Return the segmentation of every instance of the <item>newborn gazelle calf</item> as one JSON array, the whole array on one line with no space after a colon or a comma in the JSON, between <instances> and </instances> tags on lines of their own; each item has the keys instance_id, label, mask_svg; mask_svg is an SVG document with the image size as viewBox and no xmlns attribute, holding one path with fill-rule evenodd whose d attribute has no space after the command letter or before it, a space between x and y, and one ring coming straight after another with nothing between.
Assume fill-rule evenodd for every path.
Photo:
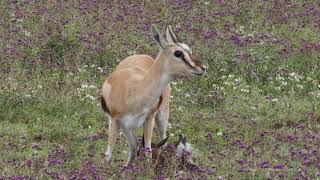
<instances>
[{"instance_id":1,"label":"newborn gazelle calf","mask_svg":"<svg viewBox=\"0 0 320 180\"><path fill-rule=\"evenodd\" d=\"M170 88L169 84L177 77L183 77L202 76L205 72L205 68L202 64L200 59L193 54L191 48L180 40L175 32L173 32L170 26L166 28L165 37L161 35L155 26L152 26L154 39L159 43L160 51L155 59L147 55L142 54L138 55L132 55L121 61L113 73L108 77L103 85L101 95L101 103L102 107L107 114L109 120L108 143L107 151L105 153L105 158L108 162L111 157L116 138L120 127L123 130L128 142L130 149L127 164L128 166L136 156L138 145L136 137L132 131L140 127L144 124L144 131L145 135L144 139L146 148L151 148L151 140L154 122L154 116L161 140L166 138L166 130L168 122L169 112L169 104Z\"/></svg>"},{"instance_id":2,"label":"newborn gazelle calf","mask_svg":"<svg viewBox=\"0 0 320 180\"><path fill-rule=\"evenodd\" d=\"M192 155L193 149L190 143L187 142L185 136L180 135L178 141L173 144L168 144L164 147L162 147L166 142L168 139L168 137L165 139L156 144L153 143L151 144L153 152L152 155L152 163L154 166L156 174L160 173L165 167L174 164L180 166L180 167L193 168L193 169L198 168L194 163L192 159ZM142 136L142 142L139 149L138 153L138 157L139 156L143 155L144 149L143 147L145 146L144 142L144 138Z\"/></svg>"}]
</instances>

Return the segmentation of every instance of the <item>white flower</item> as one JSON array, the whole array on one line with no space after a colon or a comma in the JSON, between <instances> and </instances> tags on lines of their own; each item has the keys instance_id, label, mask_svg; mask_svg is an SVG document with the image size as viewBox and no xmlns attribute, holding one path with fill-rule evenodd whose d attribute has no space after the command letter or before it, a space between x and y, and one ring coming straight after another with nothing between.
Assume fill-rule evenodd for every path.
<instances>
[{"instance_id":1,"label":"white flower","mask_svg":"<svg viewBox=\"0 0 320 180\"><path fill-rule=\"evenodd\" d=\"M94 85L89 85L88 88L91 89L95 89L98 88Z\"/></svg>"},{"instance_id":2,"label":"white flower","mask_svg":"<svg viewBox=\"0 0 320 180\"><path fill-rule=\"evenodd\" d=\"M297 73L293 72L289 74L291 77L295 77L297 75L295 74Z\"/></svg>"},{"instance_id":3,"label":"white flower","mask_svg":"<svg viewBox=\"0 0 320 180\"><path fill-rule=\"evenodd\" d=\"M235 83L238 83L238 85L241 81L240 77L239 79L238 77L236 80L235 78Z\"/></svg>"},{"instance_id":4,"label":"white flower","mask_svg":"<svg viewBox=\"0 0 320 180\"><path fill-rule=\"evenodd\" d=\"M217 135L218 136L222 136L224 134L222 132L218 132Z\"/></svg>"},{"instance_id":5,"label":"white flower","mask_svg":"<svg viewBox=\"0 0 320 180\"><path fill-rule=\"evenodd\" d=\"M82 83L81 88L84 89L88 88L88 84L83 84Z\"/></svg>"},{"instance_id":6,"label":"white flower","mask_svg":"<svg viewBox=\"0 0 320 180\"><path fill-rule=\"evenodd\" d=\"M92 100L92 101L95 100L95 97L94 97L90 95L86 95L86 97Z\"/></svg>"},{"instance_id":7,"label":"white flower","mask_svg":"<svg viewBox=\"0 0 320 180\"><path fill-rule=\"evenodd\" d=\"M297 84L297 86L299 89L303 89L303 85L299 84Z\"/></svg>"},{"instance_id":8,"label":"white flower","mask_svg":"<svg viewBox=\"0 0 320 180\"><path fill-rule=\"evenodd\" d=\"M286 81L281 81L281 83L284 87L285 86L288 84Z\"/></svg>"},{"instance_id":9,"label":"white flower","mask_svg":"<svg viewBox=\"0 0 320 180\"><path fill-rule=\"evenodd\" d=\"M232 79L230 78L234 78L234 75L233 74L229 74L228 77L228 78Z\"/></svg>"},{"instance_id":10,"label":"white flower","mask_svg":"<svg viewBox=\"0 0 320 180\"><path fill-rule=\"evenodd\" d=\"M247 89L240 89L241 92L248 93L250 91Z\"/></svg>"},{"instance_id":11,"label":"white flower","mask_svg":"<svg viewBox=\"0 0 320 180\"><path fill-rule=\"evenodd\" d=\"M310 77L305 78L309 81L312 81L314 79Z\"/></svg>"},{"instance_id":12,"label":"white flower","mask_svg":"<svg viewBox=\"0 0 320 180\"><path fill-rule=\"evenodd\" d=\"M32 36L31 35L31 33L29 31L25 30L24 31L25 35L28 37Z\"/></svg>"}]
</instances>

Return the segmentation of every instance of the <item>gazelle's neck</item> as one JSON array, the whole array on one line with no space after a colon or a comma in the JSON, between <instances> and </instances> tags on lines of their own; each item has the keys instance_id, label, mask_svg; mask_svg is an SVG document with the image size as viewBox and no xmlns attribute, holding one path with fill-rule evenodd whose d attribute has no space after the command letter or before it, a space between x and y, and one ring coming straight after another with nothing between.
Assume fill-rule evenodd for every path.
<instances>
[{"instance_id":1,"label":"gazelle's neck","mask_svg":"<svg viewBox=\"0 0 320 180\"><path fill-rule=\"evenodd\" d=\"M167 67L167 62L162 52L160 51L155 60L155 61L143 79L143 88L145 104L147 106L151 106L157 98L159 98L162 93L164 90L173 79L172 75L170 75L170 73Z\"/></svg>"}]
</instances>

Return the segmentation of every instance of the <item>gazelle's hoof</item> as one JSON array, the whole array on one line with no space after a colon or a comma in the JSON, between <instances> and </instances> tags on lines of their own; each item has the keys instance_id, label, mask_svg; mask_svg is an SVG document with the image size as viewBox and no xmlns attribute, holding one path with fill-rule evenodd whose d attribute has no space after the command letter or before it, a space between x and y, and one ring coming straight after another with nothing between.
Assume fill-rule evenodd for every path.
<instances>
[{"instance_id":1,"label":"gazelle's hoof","mask_svg":"<svg viewBox=\"0 0 320 180\"><path fill-rule=\"evenodd\" d=\"M107 163L109 162L111 158L111 154L110 154L106 152L104 155L103 161Z\"/></svg>"}]
</instances>

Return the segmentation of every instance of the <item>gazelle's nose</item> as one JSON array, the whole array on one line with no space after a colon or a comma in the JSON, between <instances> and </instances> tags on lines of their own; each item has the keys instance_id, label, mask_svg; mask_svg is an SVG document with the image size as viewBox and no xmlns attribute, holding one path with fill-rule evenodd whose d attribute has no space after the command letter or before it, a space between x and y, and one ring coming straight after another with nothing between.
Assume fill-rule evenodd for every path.
<instances>
[{"instance_id":1,"label":"gazelle's nose","mask_svg":"<svg viewBox=\"0 0 320 180\"><path fill-rule=\"evenodd\" d=\"M200 68L204 71L206 71L206 66L205 65L201 65Z\"/></svg>"}]
</instances>

